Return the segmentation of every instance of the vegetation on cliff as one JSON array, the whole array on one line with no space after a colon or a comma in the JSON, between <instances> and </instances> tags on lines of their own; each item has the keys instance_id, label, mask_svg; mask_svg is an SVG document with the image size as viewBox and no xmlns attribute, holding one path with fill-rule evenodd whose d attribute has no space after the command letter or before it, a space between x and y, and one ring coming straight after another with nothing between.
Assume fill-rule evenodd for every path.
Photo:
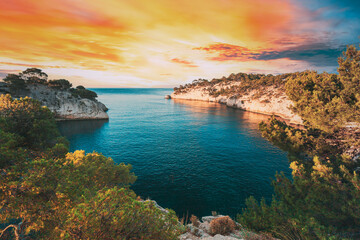
<instances>
[{"instance_id":1,"label":"vegetation on cliff","mask_svg":"<svg viewBox=\"0 0 360 240\"><path fill-rule=\"evenodd\" d=\"M74 97L85 98L92 100L96 100L97 96L96 93L81 86L77 86L76 88L72 88L72 85L67 79L48 80L48 75L40 69L36 68L29 68L24 71L18 74L9 74L2 80L9 85L11 95L16 96L22 93L26 93L29 85L34 85L39 84L48 86L54 89L65 91L70 91Z\"/></svg>"},{"instance_id":2,"label":"vegetation on cliff","mask_svg":"<svg viewBox=\"0 0 360 240\"><path fill-rule=\"evenodd\" d=\"M298 74L296 73L292 73L277 75L267 74L269 75L261 74L251 74L241 73L235 74L233 73L227 77L223 77L219 79L215 79L215 78L210 81L203 79L194 80L192 83L186 84L183 86L175 87L174 90L175 94L185 93L194 88L201 87L211 96L215 97L222 96L240 96L244 94L248 93L253 90L257 90L259 96L264 93L263 90L267 87L271 86L272 87L279 88L283 87L287 78L291 76Z\"/></svg>"},{"instance_id":3,"label":"vegetation on cliff","mask_svg":"<svg viewBox=\"0 0 360 240\"><path fill-rule=\"evenodd\" d=\"M285 86L286 92L294 104L293 110L305 120L305 130L295 129L274 118L267 123L261 123L260 128L264 137L283 149L290 152L290 167L292 171L292 179L288 179L282 174L277 174L273 184L275 191L274 199L269 206L263 199L260 203L253 198L247 199L247 207L238 217L238 221L251 230L270 233L275 237L282 239L358 239L360 235L360 179L359 174L360 164L356 157L360 152L360 143L359 132L353 129L345 128L344 124L349 121L359 122L360 91L359 78L360 51L351 45L339 61L338 75L334 74L310 72L299 73L289 78Z\"/></svg>"},{"instance_id":4,"label":"vegetation on cliff","mask_svg":"<svg viewBox=\"0 0 360 240\"><path fill-rule=\"evenodd\" d=\"M150 239L176 239L182 229L174 212L170 210L167 214L155 207L154 203L142 200L128 187L137 179L131 171L131 165L122 164L115 164L112 159L95 152L86 154L82 151L68 152L68 142L60 136L52 113L37 101L29 98L14 99L9 95L0 95L0 218L1 226L0 239Z\"/></svg>"}]
</instances>

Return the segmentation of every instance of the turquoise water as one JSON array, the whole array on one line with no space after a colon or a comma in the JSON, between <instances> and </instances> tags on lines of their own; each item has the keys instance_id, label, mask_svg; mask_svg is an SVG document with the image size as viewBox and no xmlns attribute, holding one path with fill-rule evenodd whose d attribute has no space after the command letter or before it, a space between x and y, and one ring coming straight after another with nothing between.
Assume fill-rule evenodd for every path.
<instances>
[{"instance_id":1,"label":"turquoise water","mask_svg":"<svg viewBox=\"0 0 360 240\"><path fill-rule=\"evenodd\" d=\"M164 99L164 95L172 93L172 89L93 89L99 95L98 99L109 108L110 121L73 121L59 123L61 131L70 141L72 150L80 149L90 152L94 150L114 159L118 163L123 162L132 164L138 179L132 187L139 196L156 200L163 207L174 209L179 216L194 214L198 216L210 215L212 211L235 216L244 206L245 199L253 194L259 200L262 196L269 200L272 198L273 190L270 183L277 171L284 171L288 176L290 172L287 154L263 139L258 129L258 123L268 117L225 107L225 106L208 102L168 100Z\"/></svg>"}]
</instances>

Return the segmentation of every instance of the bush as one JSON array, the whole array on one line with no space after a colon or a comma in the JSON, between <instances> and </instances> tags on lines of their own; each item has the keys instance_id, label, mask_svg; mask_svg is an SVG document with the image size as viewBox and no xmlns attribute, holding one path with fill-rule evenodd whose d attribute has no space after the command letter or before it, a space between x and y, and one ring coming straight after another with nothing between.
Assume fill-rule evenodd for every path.
<instances>
[{"instance_id":1,"label":"bush","mask_svg":"<svg viewBox=\"0 0 360 240\"><path fill-rule=\"evenodd\" d=\"M9 95L0 95L0 128L4 131L16 134L16 135L21 136L23 142L19 145L33 149L44 149L48 147L52 147L55 143L55 139L60 136L54 117L50 110L46 107L41 106L40 102L27 97L18 99L14 99Z\"/></svg>"},{"instance_id":2,"label":"bush","mask_svg":"<svg viewBox=\"0 0 360 240\"><path fill-rule=\"evenodd\" d=\"M169 213L164 213L159 209L155 207L153 202L136 200L136 194L127 189L120 189L115 187L111 189L99 191L97 195L93 198L85 201L72 209L62 231L62 236L66 239L145 239L161 239L165 240L176 239L180 234L182 229L174 212L170 210Z\"/></svg>"},{"instance_id":3,"label":"bush","mask_svg":"<svg viewBox=\"0 0 360 240\"><path fill-rule=\"evenodd\" d=\"M21 137L15 134L7 132L4 132L0 127L0 169L4 169L8 167L17 163L22 162L26 159L26 152L24 149L20 148Z\"/></svg>"},{"instance_id":4,"label":"bush","mask_svg":"<svg viewBox=\"0 0 360 240\"><path fill-rule=\"evenodd\" d=\"M68 153L65 158L36 158L20 168L18 164L8 169L8 174L0 175L0 195L1 209L0 222L5 223L9 222L15 219L22 219L23 223L22 228L23 234L31 233L37 236L35 239L58 239L64 224L71 225L71 212L74 213L84 206L92 206L94 212L100 211L98 202L92 202L97 199L98 191L106 191L111 188L118 187L128 188L130 184L134 182L136 178L132 172L130 172L131 166L123 164L116 164L109 158L97 153L84 154L84 151L76 151L73 153ZM127 209L121 208L114 214L120 214L113 217L121 217L121 210L137 211L137 206L129 204ZM123 199L114 199L114 206L118 206L122 203ZM107 207L101 210L104 215ZM114 194L114 197L122 195L120 194ZM132 192L130 196L134 195Z\"/></svg>"},{"instance_id":5,"label":"bush","mask_svg":"<svg viewBox=\"0 0 360 240\"><path fill-rule=\"evenodd\" d=\"M56 80L49 80L48 85L49 86L56 89L63 90L67 90L71 88L72 86L72 85L68 80L64 79L60 79Z\"/></svg>"},{"instance_id":6,"label":"bush","mask_svg":"<svg viewBox=\"0 0 360 240\"><path fill-rule=\"evenodd\" d=\"M74 96L82 98L86 98L92 100L96 100L97 96L98 95L94 92L90 90L86 89L82 86L78 86L77 88L73 88L70 90Z\"/></svg>"},{"instance_id":7,"label":"bush","mask_svg":"<svg viewBox=\"0 0 360 240\"><path fill-rule=\"evenodd\" d=\"M76 89L81 90L85 90L86 88L84 86L80 85L76 87Z\"/></svg>"},{"instance_id":8,"label":"bush","mask_svg":"<svg viewBox=\"0 0 360 240\"><path fill-rule=\"evenodd\" d=\"M40 84L45 85L47 83L46 79L44 79L34 76L30 76L32 77L28 77L26 81L27 84Z\"/></svg>"},{"instance_id":9,"label":"bush","mask_svg":"<svg viewBox=\"0 0 360 240\"><path fill-rule=\"evenodd\" d=\"M211 221L210 224L210 230L211 234L216 235L216 234L227 235L231 233L235 230L236 226L235 222L228 216L224 216L222 217L216 218Z\"/></svg>"},{"instance_id":10,"label":"bush","mask_svg":"<svg viewBox=\"0 0 360 240\"><path fill-rule=\"evenodd\" d=\"M17 75L15 74L9 74L2 80L5 82L9 84L10 92L13 94L15 94L22 90L26 90L27 89L26 86L25 81Z\"/></svg>"}]
</instances>

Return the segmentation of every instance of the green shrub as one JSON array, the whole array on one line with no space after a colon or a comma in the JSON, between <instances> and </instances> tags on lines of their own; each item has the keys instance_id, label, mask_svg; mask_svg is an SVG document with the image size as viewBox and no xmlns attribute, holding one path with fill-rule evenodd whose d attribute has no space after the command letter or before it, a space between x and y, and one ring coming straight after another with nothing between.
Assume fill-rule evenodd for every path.
<instances>
[{"instance_id":1,"label":"green shrub","mask_svg":"<svg viewBox=\"0 0 360 240\"><path fill-rule=\"evenodd\" d=\"M20 147L20 142L22 141L21 137L13 133L5 132L1 129L0 130L0 169L4 169L17 163L25 161L27 155L25 150L24 149Z\"/></svg>"},{"instance_id":2,"label":"green shrub","mask_svg":"<svg viewBox=\"0 0 360 240\"><path fill-rule=\"evenodd\" d=\"M4 131L18 135L22 141L20 145L26 147L33 149L44 149L55 145L55 139L60 136L60 134L57 128L53 115L50 110L46 107L41 106L40 102L27 97L18 99L14 99L9 95L0 95L0 128Z\"/></svg>"},{"instance_id":3,"label":"green shrub","mask_svg":"<svg viewBox=\"0 0 360 240\"><path fill-rule=\"evenodd\" d=\"M82 86L78 86L75 90L74 88L70 89L70 90L73 95L74 96L82 98L86 98L92 100L96 100L97 96L98 95L94 92L90 90L86 89Z\"/></svg>"},{"instance_id":4,"label":"green shrub","mask_svg":"<svg viewBox=\"0 0 360 240\"><path fill-rule=\"evenodd\" d=\"M48 82L48 86L49 86L56 89L65 90L69 90L72 86L72 85L68 80L64 79L60 79L56 80L49 80Z\"/></svg>"},{"instance_id":5,"label":"green shrub","mask_svg":"<svg viewBox=\"0 0 360 240\"><path fill-rule=\"evenodd\" d=\"M16 94L22 90L26 90L27 88L24 80L19 76L15 74L9 74L2 80L5 82L9 84L10 92L14 94Z\"/></svg>"},{"instance_id":6,"label":"green shrub","mask_svg":"<svg viewBox=\"0 0 360 240\"><path fill-rule=\"evenodd\" d=\"M47 80L45 79L40 78L35 76L30 76L32 77L28 77L26 81L27 84L40 84L44 85L47 84Z\"/></svg>"},{"instance_id":7,"label":"green shrub","mask_svg":"<svg viewBox=\"0 0 360 240\"><path fill-rule=\"evenodd\" d=\"M96 196L79 204L70 211L69 216L62 230L62 236L66 239L158 239L177 239L181 232L181 228L177 218L174 212L164 213L154 206L153 202L147 201L140 201L136 200L136 196L132 191L125 189L121 189L115 188L99 191Z\"/></svg>"}]
</instances>

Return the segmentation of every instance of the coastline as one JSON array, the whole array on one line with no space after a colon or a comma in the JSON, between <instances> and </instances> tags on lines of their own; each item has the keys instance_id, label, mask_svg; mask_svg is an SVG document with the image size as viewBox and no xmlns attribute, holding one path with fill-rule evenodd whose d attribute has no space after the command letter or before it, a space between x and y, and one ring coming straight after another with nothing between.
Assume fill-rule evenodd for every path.
<instances>
[{"instance_id":1,"label":"coastline","mask_svg":"<svg viewBox=\"0 0 360 240\"><path fill-rule=\"evenodd\" d=\"M291 109L292 101L288 99L284 92L278 89L272 88L268 88L264 90L268 93L261 96L257 96L255 90L241 96L227 96L221 95L217 97L210 96L206 89L202 88L195 88L183 93L177 93L173 92L171 95L171 99L176 100L199 101L219 103L228 107L260 114L269 116L273 115L280 118L289 124L296 126L303 126L303 122L300 116L293 113Z\"/></svg>"},{"instance_id":2,"label":"coastline","mask_svg":"<svg viewBox=\"0 0 360 240\"><path fill-rule=\"evenodd\" d=\"M257 114L257 115L265 117L268 116L268 117L275 116L276 119L283 121L287 124L293 127L300 128L304 128L304 124L302 123L295 123L290 121L290 120L283 117L279 114L274 114L259 112L231 106L229 106L224 103L216 101L209 101L203 100L189 99L173 98L170 100L173 100L175 102L185 104L191 104L191 102L202 102L207 103L218 104L225 107L241 111L246 112L252 114Z\"/></svg>"}]
</instances>

